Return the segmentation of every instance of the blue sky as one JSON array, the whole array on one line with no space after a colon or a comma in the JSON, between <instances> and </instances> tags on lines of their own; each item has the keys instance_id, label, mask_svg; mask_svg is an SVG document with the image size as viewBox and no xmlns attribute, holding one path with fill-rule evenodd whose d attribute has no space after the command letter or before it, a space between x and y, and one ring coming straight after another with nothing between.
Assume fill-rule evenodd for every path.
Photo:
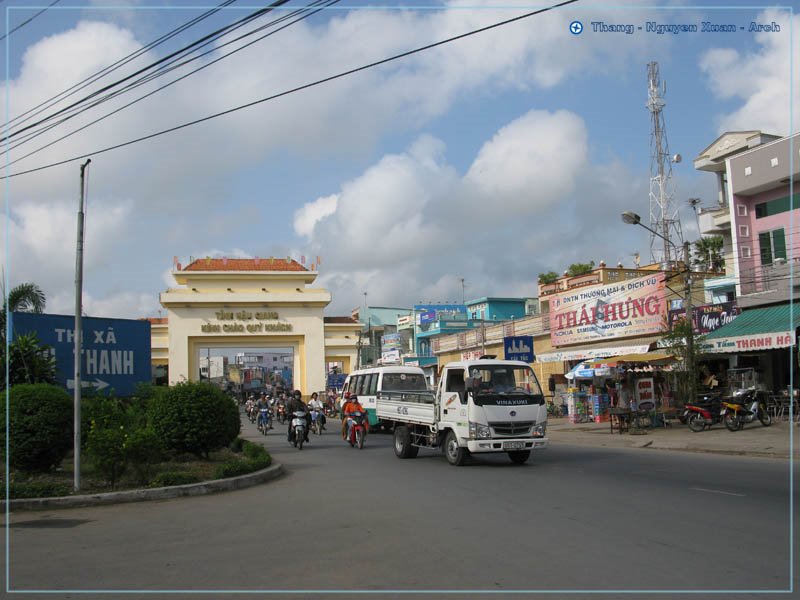
<instances>
[{"instance_id":1,"label":"blue sky","mask_svg":"<svg viewBox=\"0 0 800 600\"><path fill-rule=\"evenodd\" d=\"M169 275L175 255L185 264L191 256L322 256L317 283L334 294L327 314L347 314L368 295L370 304L396 306L460 300L463 276L467 297L535 295L537 273L591 260L631 264L634 252L650 255L646 231L621 224L623 209L649 214L650 124L647 101L647 62L657 61L667 86L665 116L670 150L685 159L673 168L675 196L687 240L698 236L686 199L699 196L710 207L716 196L714 176L694 171L691 160L723 131L753 129L784 135L790 132L792 78L790 40L792 29L796 56L800 28L788 11L749 2L750 8L695 8L684 3L630 7L620 3L580 2L168 135L93 157L90 165L84 301L87 315L117 317L157 316L159 291L175 284ZM88 153L543 7L539 4L506 1L478 7L468 2L383 3L381 10L344 2L291 27L42 152L5 168L7 175ZM169 2L94 2L63 1L8 37L4 51L7 58L7 115L11 118L202 12L171 7ZM5 180L4 257L8 282L35 281L47 291L49 312L73 311L75 224L79 161ZM630 24L772 23L782 25L778 33L594 33L589 23ZM254 2L241 2L150 52L135 65L142 66L253 10ZM11 28L49 3L8 0L0 5ZM69 122L6 154L7 162L75 128ZM81 124L134 97L129 94L75 118ZM585 23L582 35L568 31L573 19Z\"/></svg>"}]
</instances>

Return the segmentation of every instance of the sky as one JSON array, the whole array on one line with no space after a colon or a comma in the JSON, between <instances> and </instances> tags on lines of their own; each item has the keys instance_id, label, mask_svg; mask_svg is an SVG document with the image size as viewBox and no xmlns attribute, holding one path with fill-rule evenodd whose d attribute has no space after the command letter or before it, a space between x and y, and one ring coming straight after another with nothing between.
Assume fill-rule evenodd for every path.
<instances>
[{"instance_id":1,"label":"sky","mask_svg":"<svg viewBox=\"0 0 800 600\"><path fill-rule=\"evenodd\" d=\"M299 21L293 12L309 3L290 2L197 51L205 55L84 110L52 114L253 12L264 3L237 2L152 48L144 47L217 4L212 2L64 0L42 13L49 1L6 0L0 3L6 71L2 248L5 286L34 281L47 293L47 313L73 314L80 164L87 158L83 307L88 316L128 318L164 316L158 293L177 285L171 275L174 256L184 265L199 257L288 257L313 263L320 274L313 286L328 288L333 296L325 315L347 315L367 299L370 306L408 307L422 303L460 302L464 298L536 296L538 274L590 261L631 266L637 252L646 263L650 255L648 231L621 222L623 210L649 215L651 117L647 109L647 63L655 61L666 87L664 115L670 153L683 156L673 167L674 202L687 241L700 237L687 199L699 197L706 208L716 205L716 177L693 169L692 160L725 131L758 130L782 136L798 130L800 59L800 17L768 4L732 2L698 9L687 3L576 2L291 93L284 92L548 6L531 2L340 2ZM111 150L106 149L280 94L275 98L190 126ZM698 32L660 33L646 31L646 24L697 25ZM143 48L137 57L80 89L75 85ZM702 32L702 22L737 25L736 32ZM750 24L778 25L780 31L748 31ZM581 34L570 31L574 20L582 24Z\"/></svg>"}]
</instances>

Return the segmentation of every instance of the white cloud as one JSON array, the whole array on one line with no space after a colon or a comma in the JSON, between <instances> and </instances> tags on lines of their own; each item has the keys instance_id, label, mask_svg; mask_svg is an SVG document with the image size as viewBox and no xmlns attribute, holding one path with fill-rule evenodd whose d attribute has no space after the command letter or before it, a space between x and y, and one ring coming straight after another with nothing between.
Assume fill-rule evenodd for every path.
<instances>
[{"instance_id":1,"label":"white cloud","mask_svg":"<svg viewBox=\"0 0 800 600\"><path fill-rule=\"evenodd\" d=\"M319 282L333 291L332 313L348 311L361 302L365 290L372 305L407 306L426 300L460 300L460 278L466 279L470 298L492 295L535 295L538 272L563 268L572 262L628 260L625 256L609 256L609 235L617 242L628 240L633 248L639 232L623 226L618 215L647 194L646 181L637 183L620 164L592 165L587 156L588 136L584 122L575 113L533 110L503 127L481 148L466 175L460 176L446 161L444 142L426 136L415 142L407 153L387 156L340 189L335 211L316 222L309 236L315 248L326 249Z\"/></svg>"},{"instance_id":2,"label":"white cloud","mask_svg":"<svg viewBox=\"0 0 800 600\"><path fill-rule=\"evenodd\" d=\"M338 200L338 195L334 194L329 196L320 198L313 202L305 205L295 212L294 219L294 229L297 234L303 236L310 236L317 222L332 214L336 211Z\"/></svg>"},{"instance_id":3,"label":"white cloud","mask_svg":"<svg viewBox=\"0 0 800 600\"><path fill-rule=\"evenodd\" d=\"M790 111L795 115L794 130L798 132L798 116L800 112L800 95L797 91L800 78L800 38L797 34L800 29L800 16L796 16L791 24L787 11L772 9L759 14L756 21L760 23L777 23L781 28L780 32L763 32L754 34L758 47L751 51L741 51L730 47L710 49L702 55L699 65L708 78L708 84L719 98L739 100L741 104L735 111L719 116L719 131L759 129L768 133L786 135L790 133ZM794 47L790 45L794 29Z\"/></svg>"}]
</instances>

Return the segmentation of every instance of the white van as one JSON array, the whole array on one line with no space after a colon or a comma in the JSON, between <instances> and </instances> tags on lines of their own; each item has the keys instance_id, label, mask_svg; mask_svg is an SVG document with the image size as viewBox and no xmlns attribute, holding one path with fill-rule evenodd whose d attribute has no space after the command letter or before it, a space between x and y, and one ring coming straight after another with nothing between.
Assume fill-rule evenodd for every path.
<instances>
[{"instance_id":1,"label":"white van","mask_svg":"<svg viewBox=\"0 0 800 600\"><path fill-rule=\"evenodd\" d=\"M376 427L379 423L376 413L376 396L378 392L410 392L427 391L428 387L424 372L420 367L404 366L381 366L359 369L348 375L342 389L342 398L347 391L357 396L359 401L368 413L370 427Z\"/></svg>"}]
</instances>

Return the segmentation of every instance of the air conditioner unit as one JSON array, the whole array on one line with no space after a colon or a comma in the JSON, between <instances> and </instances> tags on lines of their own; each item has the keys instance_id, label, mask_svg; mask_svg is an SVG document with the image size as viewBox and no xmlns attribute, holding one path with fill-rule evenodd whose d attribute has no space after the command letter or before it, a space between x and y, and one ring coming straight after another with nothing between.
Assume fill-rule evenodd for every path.
<instances>
[{"instance_id":1,"label":"air conditioner unit","mask_svg":"<svg viewBox=\"0 0 800 600\"><path fill-rule=\"evenodd\" d=\"M773 263L776 266L782 266L786 264L786 262L787 262L785 258L776 258Z\"/></svg>"}]
</instances>

